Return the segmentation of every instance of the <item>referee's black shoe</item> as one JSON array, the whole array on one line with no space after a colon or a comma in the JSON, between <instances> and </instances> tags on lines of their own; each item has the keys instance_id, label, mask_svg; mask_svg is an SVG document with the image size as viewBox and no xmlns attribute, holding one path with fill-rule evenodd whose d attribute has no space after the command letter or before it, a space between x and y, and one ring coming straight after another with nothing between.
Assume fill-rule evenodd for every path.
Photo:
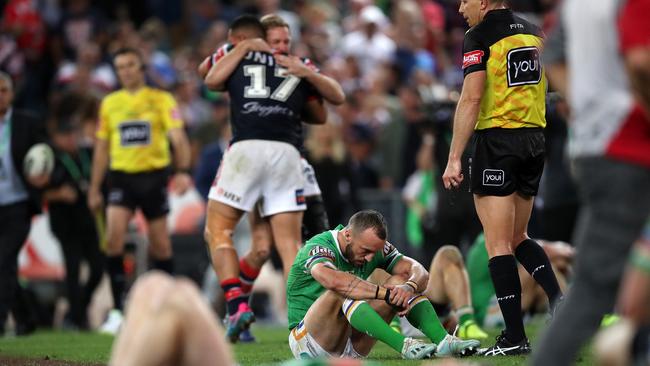
<instances>
[{"instance_id":1,"label":"referee's black shoe","mask_svg":"<svg viewBox=\"0 0 650 366\"><path fill-rule=\"evenodd\" d=\"M503 330L501 334L496 337L496 342L493 346L479 350L478 354L488 357L497 356L525 355L531 353L531 349L529 341L526 337L517 343L513 343L508 340L505 335L505 330Z\"/></svg>"}]
</instances>

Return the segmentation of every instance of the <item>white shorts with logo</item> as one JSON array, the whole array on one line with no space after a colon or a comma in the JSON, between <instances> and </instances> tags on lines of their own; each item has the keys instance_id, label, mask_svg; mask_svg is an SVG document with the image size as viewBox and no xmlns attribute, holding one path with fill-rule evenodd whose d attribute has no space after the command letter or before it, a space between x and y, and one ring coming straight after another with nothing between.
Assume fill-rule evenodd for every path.
<instances>
[{"instance_id":1,"label":"white shorts with logo","mask_svg":"<svg viewBox=\"0 0 650 366\"><path fill-rule=\"evenodd\" d=\"M315 196L317 195L321 195L321 191L316 178L314 170L310 163L305 159L301 157L301 161L305 186L304 187L304 193L305 197Z\"/></svg>"},{"instance_id":2,"label":"white shorts with logo","mask_svg":"<svg viewBox=\"0 0 650 366\"><path fill-rule=\"evenodd\" d=\"M356 352L353 347L351 339L349 337L342 355L333 355L324 350L307 331L303 319L295 328L290 331L289 338L289 345L293 354L296 359L325 358L333 357L350 358L359 359L364 357Z\"/></svg>"},{"instance_id":3,"label":"white shorts with logo","mask_svg":"<svg viewBox=\"0 0 650 366\"><path fill-rule=\"evenodd\" d=\"M225 153L209 193L208 198L245 211L250 212L259 200L259 210L262 217L268 216L284 212L301 211L306 209L304 194L304 181L299 151L293 146L283 142L263 140L243 140L232 144Z\"/></svg>"}]
</instances>

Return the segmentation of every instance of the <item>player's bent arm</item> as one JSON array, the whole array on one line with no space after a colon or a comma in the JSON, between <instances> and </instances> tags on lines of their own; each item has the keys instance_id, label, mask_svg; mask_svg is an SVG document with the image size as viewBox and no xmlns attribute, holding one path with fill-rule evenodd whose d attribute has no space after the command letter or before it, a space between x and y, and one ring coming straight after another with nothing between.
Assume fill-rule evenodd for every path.
<instances>
[{"instance_id":1,"label":"player's bent arm","mask_svg":"<svg viewBox=\"0 0 650 366\"><path fill-rule=\"evenodd\" d=\"M174 128L169 131L169 135L170 141L174 149L174 159L176 166L177 171L189 172L191 155L189 142L186 134L183 128Z\"/></svg>"},{"instance_id":2,"label":"player's bent arm","mask_svg":"<svg viewBox=\"0 0 650 366\"><path fill-rule=\"evenodd\" d=\"M311 83L318 92L325 100L334 105L342 105L345 101L345 94L340 84L332 78L312 70L307 75L305 79Z\"/></svg>"},{"instance_id":3,"label":"player's bent arm","mask_svg":"<svg viewBox=\"0 0 650 366\"><path fill-rule=\"evenodd\" d=\"M385 299L387 289L362 279L352 274L340 271L335 268L333 264L325 262L321 262L314 265L311 270L312 277L327 289L335 292L346 298L357 300L372 299Z\"/></svg>"},{"instance_id":4,"label":"player's bent arm","mask_svg":"<svg viewBox=\"0 0 650 366\"><path fill-rule=\"evenodd\" d=\"M315 98L315 99L308 101L303 112L304 112L303 119L305 123L318 125L327 123L327 110L324 106L321 98Z\"/></svg>"},{"instance_id":5,"label":"player's bent arm","mask_svg":"<svg viewBox=\"0 0 650 366\"><path fill-rule=\"evenodd\" d=\"M270 52L272 51L265 41L259 38L252 39L248 39L240 42L230 51L216 61L208 71L204 79L206 86L211 90L221 91L225 90L225 84L245 56L251 51Z\"/></svg>"},{"instance_id":6,"label":"player's bent arm","mask_svg":"<svg viewBox=\"0 0 650 366\"><path fill-rule=\"evenodd\" d=\"M204 79L205 83L209 90L221 91L225 91L225 84L241 61L249 51L247 44L243 41L233 48L233 50L222 57L209 69Z\"/></svg>"},{"instance_id":7,"label":"player's bent arm","mask_svg":"<svg viewBox=\"0 0 650 366\"><path fill-rule=\"evenodd\" d=\"M483 95L486 78L486 71L477 71L467 75L464 81L460 98L457 107L454 119L453 128L453 134L449 156L450 159L460 159L473 132L479 113L481 100Z\"/></svg>"},{"instance_id":8,"label":"player's bent arm","mask_svg":"<svg viewBox=\"0 0 650 366\"><path fill-rule=\"evenodd\" d=\"M404 255L392 268L391 274L399 276L406 279L405 283L410 283L411 288L415 285L414 292L423 292L426 288L429 278L429 274L425 267L415 260Z\"/></svg>"},{"instance_id":9,"label":"player's bent arm","mask_svg":"<svg viewBox=\"0 0 650 366\"><path fill-rule=\"evenodd\" d=\"M201 78L201 79L205 79L209 71L210 67L209 68L210 62L211 57L212 59L212 55L210 55L204 59L199 65L197 69L197 72Z\"/></svg>"}]
</instances>

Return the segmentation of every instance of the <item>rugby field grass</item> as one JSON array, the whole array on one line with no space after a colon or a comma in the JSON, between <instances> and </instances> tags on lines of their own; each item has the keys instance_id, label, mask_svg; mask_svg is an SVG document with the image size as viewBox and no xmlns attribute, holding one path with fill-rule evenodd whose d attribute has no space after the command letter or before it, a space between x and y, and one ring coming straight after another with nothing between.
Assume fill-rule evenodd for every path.
<instances>
[{"instance_id":1,"label":"rugby field grass","mask_svg":"<svg viewBox=\"0 0 650 366\"><path fill-rule=\"evenodd\" d=\"M25 364L34 365L54 365L53 361L71 361L70 365L102 365L107 363L113 338L109 336L101 335L94 333L82 333L55 331L40 331L35 334L27 337L13 338L0 338L0 365L18 365L14 359L25 359ZM292 358L287 342L288 331L281 327L275 327L253 326L253 332L258 339L258 343L248 344L238 344L234 346L235 357L238 363L243 366L253 365L257 366L278 363ZM384 344L378 343L371 353L370 358L378 361L383 365L419 364L417 361L403 361L398 354ZM466 360L477 361L487 365L526 365L526 358L522 356L511 356L488 359L477 357L471 357ZM591 365L595 363L588 347L581 354L577 365ZM534 344L534 340L539 328L536 324L527 325L527 331ZM483 346L489 346L498 332L495 330L490 332L491 338L483 342ZM12 362L4 361L12 358ZM68 363L56 364L63 365Z\"/></svg>"}]
</instances>

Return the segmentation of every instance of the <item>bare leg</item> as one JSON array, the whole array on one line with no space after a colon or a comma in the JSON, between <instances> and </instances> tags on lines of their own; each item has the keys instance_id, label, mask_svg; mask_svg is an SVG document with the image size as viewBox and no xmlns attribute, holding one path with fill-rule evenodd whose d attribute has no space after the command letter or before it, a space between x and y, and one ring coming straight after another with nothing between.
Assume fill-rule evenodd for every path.
<instances>
[{"instance_id":1,"label":"bare leg","mask_svg":"<svg viewBox=\"0 0 650 366\"><path fill-rule=\"evenodd\" d=\"M471 293L469 287L469 281L467 272L464 267L462 255L456 247L448 245L440 248L436 253L431 263L429 281L426 289L423 294L432 302L439 304L451 303L453 309L457 310L463 307L471 306Z\"/></svg>"},{"instance_id":2,"label":"bare leg","mask_svg":"<svg viewBox=\"0 0 650 366\"><path fill-rule=\"evenodd\" d=\"M240 210L236 209L214 200L209 200L207 212L206 226L204 235L209 248L212 264L221 282L222 281L239 277L239 266L237 254L233 244L232 236L236 225L243 214Z\"/></svg>"},{"instance_id":3,"label":"bare leg","mask_svg":"<svg viewBox=\"0 0 650 366\"><path fill-rule=\"evenodd\" d=\"M132 216L133 212L128 208L120 206L110 205L107 209L107 255L109 256L122 255L123 253L125 240L128 224Z\"/></svg>"},{"instance_id":4,"label":"bare leg","mask_svg":"<svg viewBox=\"0 0 650 366\"><path fill-rule=\"evenodd\" d=\"M270 221L274 242L282 260L285 279L287 277L294 260L302 243L301 235L302 211L288 212L278 214L271 216Z\"/></svg>"},{"instance_id":5,"label":"bare leg","mask_svg":"<svg viewBox=\"0 0 650 366\"><path fill-rule=\"evenodd\" d=\"M161 272L154 271L144 275L137 281L132 290L123 328L113 345L110 364L123 366L194 365L233 365L233 360L230 351L224 340L223 334L214 315L201 297L194 284L186 280L176 280Z\"/></svg>"}]
</instances>

